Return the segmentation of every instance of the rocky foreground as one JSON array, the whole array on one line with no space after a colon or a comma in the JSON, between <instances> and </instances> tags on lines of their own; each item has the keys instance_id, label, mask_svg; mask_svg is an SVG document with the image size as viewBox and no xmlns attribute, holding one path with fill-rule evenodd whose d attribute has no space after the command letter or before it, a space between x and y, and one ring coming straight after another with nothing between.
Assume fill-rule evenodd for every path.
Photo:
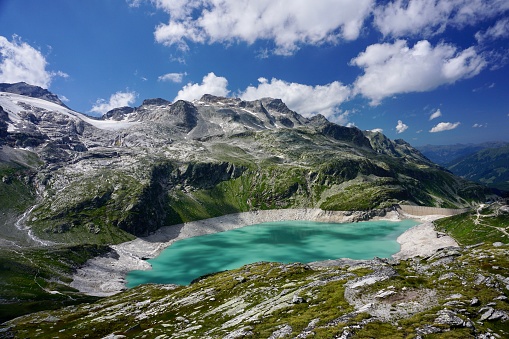
<instances>
[{"instance_id":1,"label":"rocky foreground","mask_svg":"<svg viewBox=\"0 0 509 339\"><path fill-rule=\"evenodd\" d=\"M214 274L198 279L189 286L165 285L144 285L118 293L123 287L122 271L140 263L143 256L153 256L177 239L239 227L241 221L248 225L274 219L274 210L233 215L161 229L151 236L115 246L114 251L90 261L78 274L82 279L75 279L75 284L91 293L117 293L95 303L66 307L59 310L35 313L12 320L0 326L0 337L53 338L97 337L112 338L375 338L503 338L509 337L509 273L509 245L499 242L460 247L451 237L435 231L431 221L439 216L422 217L423 223L409 230L399 237L402 250L391 259L356 260L342 259L305 264L255 263L233 270ZM328 221L351 221L374 217L395 220L400 216L394 211L378 217L361 212L344 213L315 210L278 210L280 218L309 219ZM85 280L95 278L94 284L85 284Z\"/></svg>"},{"instance_id":2,"label":"rocky foreground","mask_svg":"<svg viewBox=\"0 0 509 339\"><path fill-rule=\"evenodd\" d=\"M41 312L15 319L7 323L3 333L17 337L44 338L104 337L111 338L325 338L423 338L429 336L447 338L506 338L509 334L509 307L507 295L509 278L504 267L508 267L509 247L501 243L465 247L447 247L428 257L417 257L406 260L378 259L359 261L345 259L307 264L254 263L238 269L205 277L188 286L164 285L144 285L115 295L93 304L67 307L57 311Z\"/></svg>"}]
</instances>

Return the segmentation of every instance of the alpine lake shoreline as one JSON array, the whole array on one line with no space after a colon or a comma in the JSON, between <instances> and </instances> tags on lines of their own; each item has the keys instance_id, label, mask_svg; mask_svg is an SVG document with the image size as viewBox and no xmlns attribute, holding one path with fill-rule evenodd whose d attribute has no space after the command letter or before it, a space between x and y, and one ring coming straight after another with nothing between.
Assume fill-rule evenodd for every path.
<instances>
[{"instance_id":1,"label":"alpine lake shoreline","mask_svg":"<svg viewBox=\"0 0 509 339\"><path fill-rule=\"evenodd\" d=\"M459 245L451 236L435 231L433 221L446 215L428 215L420 216L412 215L402 212L381 210L365 211L326 211L318 209L284 209L282 210L263 210L231 214L218 217L163 227L147 237L140 238L115 245L111 245L108 253L88 260L73 276L73 280L70 286L87 295L101 297L107 297L126 290L126 277L129 272L135 270L151 270L151 265L145 260L157 257L161 252L178 240L209 234L226 231L266 222L283 221L311 221L331 223L347 223L367 221L386 220L395 222L405 219L412 219L422 223L412 227L399 236L397 240L401 247L399 252L392 255L394 259L407 259L418 256L430 256L440 249ZM366 260L355 260L361 262Z\"/></svg>"}]
</instances>

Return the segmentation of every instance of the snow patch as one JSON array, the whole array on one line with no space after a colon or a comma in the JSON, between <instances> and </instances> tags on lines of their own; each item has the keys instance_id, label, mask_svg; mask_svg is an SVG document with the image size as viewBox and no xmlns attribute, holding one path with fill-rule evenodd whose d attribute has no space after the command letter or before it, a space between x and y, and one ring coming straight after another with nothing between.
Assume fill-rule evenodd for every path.
<instances>
[{"instance_id":1,"label":"snow patch","mask_svg":"<svg viewBox=\"0 0 509 339\"><path fill-rule=\"evenodd\" d=\"M257 113L254 112L246 109L244 108L242 108L240 109L246 112L255 116L257 116Z\"/></svg>"},{"instance_id":2,"label":"snow patch","mask_svg":"<svg viewBox=\"0 0 509 339\"><path fill-rule=\"evenodd\" d=\"M114 131L128 128L135 125L139 124L139 122L125 121L100 120L94 119L81 113L69 109L54 103L41 99L5 92L0 92L0 105L8 114L10 120L14 123L19 122L22 120L19 115L23 111L25 111L24 104L43 109L47 111L54 112L65 115L69 117L81 120L99 129ZM13 125L9 124L8 131L13 132L18 129Z\"/></svg>"}]
</instances>

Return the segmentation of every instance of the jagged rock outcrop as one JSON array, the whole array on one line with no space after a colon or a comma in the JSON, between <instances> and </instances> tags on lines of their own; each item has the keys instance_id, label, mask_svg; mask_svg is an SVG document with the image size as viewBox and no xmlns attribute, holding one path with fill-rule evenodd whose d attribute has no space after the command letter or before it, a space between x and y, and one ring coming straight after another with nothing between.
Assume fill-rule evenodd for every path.
<instances>
[{"instance_id":1,"label":"jagged rock outcrop","mask_svg":"<svg viewBox=\"0 0 509 339\"><path fill-rule=\"evenodd\" d=\"M135 109L131 107L126 106L124 107L115 108L105 113L102 118L106 120L111 120L120 121L125 119L128 114L132 113L136 110Z\"/></svg>"},{"instance_id":2,"label":"jagged rock outcrop","mask_svg":"<svg viewBox=\"0 0 509 339\"><path fill-rule=\"evenodd\" d=\"M8 135L8 126L7 121L8 123L9 119L7 112L4 111L3 107L0 106L0 146L5 143L6 140L5 140Z\"/></svg>"},{"instance_id":3,"label":"jagged rock outcrop","mask_svg":"<svg viewBox=\"0 0 509 339\"><path fill-rule=\"evenodd\" d=\"M368 139L373 150L380 154L384 154L399 158L406 159L419 163L428 163L431 161L405 141L401 139L391 140L384 135L380 132L365 131L364 133Z\"/></svg>"},{"instance_id":4,"label":"jagged rock outcrop","mask_svg":"<svg viewBox=\"0 0 509 339\"><path fill-rule=\"evenodd\" d=\"M151 99L146 99L142 102L142 106L166 106L171 104L171 102L167 100L160 98L153 98Z\"/></svg>"},{"instance_id":5,"label":"jagged rock outcrop","mask_svg":"<svg viewBox=\"0 0 509 339\"><path fill-rule=\"evenodd\" d=\"M358 129L341 126L328 122L318 129L320 132L337 140L352 143L357 146L362 147L371 148L370 142L365 136L363 132Z\"/></svg>"},{"instance_id":6,"label":"jagged rock outcrop","mask_svg":"<svg viewBox=\"0 0 509 339\"><path fill-rule=\"evenodd\" d=\"M49 91L38 86L31 85L24 82L9 84L11 83L0 83L0 92L7 92L31 97L35 98L39 98L66 107L64 103L54 94Z\"/></svg>"},{"instance_id":7,"label":"jagged rock outcrop","mask_svg":"<svg viewBox=\"0 0 509 339\"><path fill-rule=\"evenodd\" d=\"M180 100L172 104L168 113L175 119L174 122L175 126L180 129L185 133L187 133L193 129L197 124L197 110L194 105L182 100Z\"/></svg>"}]
</instances>

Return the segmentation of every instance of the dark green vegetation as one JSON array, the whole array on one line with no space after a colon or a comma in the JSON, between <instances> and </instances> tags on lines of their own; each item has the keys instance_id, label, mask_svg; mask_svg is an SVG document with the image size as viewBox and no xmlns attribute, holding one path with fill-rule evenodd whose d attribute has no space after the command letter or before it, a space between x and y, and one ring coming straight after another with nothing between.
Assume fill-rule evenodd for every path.
<instances>
[{"instance_id":1,"label":"dark green vegetation","mask_svg":"<svg viewBox=\"0 0 509 339\"><path fill-rule=\"evenodd\" d=\"M35 195L32 187L29 181L30 179L30 171L22 166L15 164L6 164L0 162L0 212L4 218L8 218L11 219L21 214L33 204L35 200Z\"/></svg>"},{"instance_id":2,"label":"dark green vegetation","mask_svg":"<svg viewBox=\"0 0 509 339\"><path fill-rule=\"evenodd\" d=\"M494 203L477 208L477 210L436 221L437 229L449 233L462 245L473 245L484 241L509 243L509 207L498 203Z\"/></svg>"},{"instance_id":3,"label":"dark green vegetation","mask_svg":"<svg viewBox=\"0 0 509 339\"><path fill-rule=\"evenodd\" d=\"M330 262L326 266L314 265L263 263L251 264L235 270L207 276L186 287L170 285L144 285L94 303L68 307L59 310L42 312L16 319L4 325L8 333L17 337L50 338L57 335L61 338L86 337L102 337L110 334L123 335L129 338L156 337L163 335L173 338L218 338L229 337L267 338L276 333L285 338L303 337L330 338L350 333L349 338L411 338L427 333L429 338L475 338L481 334L493 333L501 337L509 336L509 310L506 268L509 264L507 246L495 247L488 244L468 249L446 249L429 258L420 258L398 262L378 260L362 262Z\"/></svg>"},{"instance_id":4,"label":"dark green vegetation","mask_svg":"<svg viewBox=\"0 0 509 339\"><path fill-rule=\"evenodd\" d=\"M490 187L505 191L509 191L509 144L502 142L475 144L470 145L424 146L418 148L423 154L433 161L443 166L456 175L472 181L478 182Z\"/></svg>"},{"instance_id":5,"label":"dark green vegetation","mask_svg":"<svg viewBox=\"0 0 509 339\"><path fill-rule=\"evenodd\" d=\"M469 156L455 160L447 165L447 168L455 174L469 180L479 182L487 186L502 190L509 191L509 146L482 150Z\"/></svg>"},{"instance_id":6,"label":"dark green vegetation","mask_svg":"<svg viewBox=\"0 0 509 339\"><path fill-rule=\"evenodd\" d=\"M75 269L92 257L103 254L108 250L106 246L85 245L69 247L55 247L48 249L0 249L0 323L18 316L40 310L57 309L64 306L97 300L97 298L85 296L67 285L72 281L71 276Z\"/></svg>"},{"instance_id":7,"label":"dark green vegetation","mask_svg":"<svg viewBox=\"0 0 509 339\"><path fill-rule=\"evenodd\" d=\"M22 241L23 235L19 235L15 224L21 215L35 203L36 199L36 190L34 186L34 167L41 163L35 154L31 152L20 150L2 149L0 144L0 246L3 239L7 243L14 241Z\"/></svg>"}]
</instances>

